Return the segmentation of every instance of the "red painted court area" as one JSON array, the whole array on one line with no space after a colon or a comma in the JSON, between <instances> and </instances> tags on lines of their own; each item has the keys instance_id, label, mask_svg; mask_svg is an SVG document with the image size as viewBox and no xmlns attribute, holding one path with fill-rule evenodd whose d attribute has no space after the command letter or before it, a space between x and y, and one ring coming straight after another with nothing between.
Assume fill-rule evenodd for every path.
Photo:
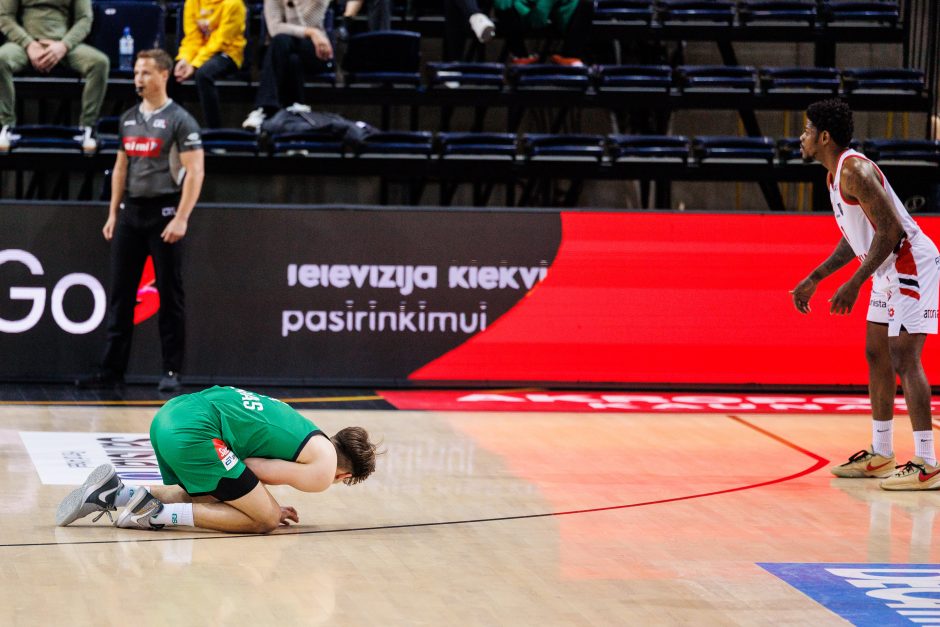
<instances>
[{"instance_id":1,"label":"red painted court area","mask_svg":"<svg viewBox=\"0 0 940 627\"><path fill-rule=\"evenodd\" d=\"M513 391L417 390L413 391L379 391L382 397L399 410L454 411L569 412L690 413L770 413L869 414L871 410L868 398L864 396L832 395L660 393ZM894 408L899 415L907 412L903 397L897 397ZM933 397L932 406L934 414L940 413L940 397Z\"/></svg>"}]
</instances>

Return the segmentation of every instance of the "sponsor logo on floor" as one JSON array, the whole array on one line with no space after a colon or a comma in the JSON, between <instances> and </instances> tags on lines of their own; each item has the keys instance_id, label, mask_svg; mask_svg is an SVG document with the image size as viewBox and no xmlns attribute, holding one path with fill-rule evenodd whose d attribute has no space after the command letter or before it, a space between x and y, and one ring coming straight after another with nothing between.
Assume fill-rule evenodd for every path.
<instances>
[{"instance_id":1,"label":"sponsor logo on floor","mask_svg":"<svg viewBox=\"0 0 940 627\"><path fill-rule=\"evenodd\" d=\"M105 463L112 464L124 483L134 485L161 483L162 479L148 434L119 433L44 432L20 432L20 436L44 485L81 485L94 468Z\"/></svg>"},{"instance_id":2,"label":"sponsor logo on floor","mask_svg":"<svg viewBox=\"0 0 940 627\"><path fill-rule=\"evenodd\" d=\"M853 624L862 627L871 626L925 624L940 624L940 564L759 563L760 566Z\"/></svg>"}]
</instances>

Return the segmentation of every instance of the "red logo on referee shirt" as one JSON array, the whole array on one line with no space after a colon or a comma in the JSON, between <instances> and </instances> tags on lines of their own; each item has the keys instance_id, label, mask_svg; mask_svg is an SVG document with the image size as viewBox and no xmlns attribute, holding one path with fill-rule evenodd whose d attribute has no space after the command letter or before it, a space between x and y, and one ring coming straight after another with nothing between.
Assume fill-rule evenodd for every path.
<instances>
[{"instance_id":1,"label":"red logo on referee shirt","mask_svg":"<svg viewBox=\"0 0 940 627\"><path fill-rule=\"evenodd\" d=\"M162 139L145 137L129 136L123 138L123 144L124 150L128 156L153 158L159 156L163 143Z\"/></svg>"}]
</instances>

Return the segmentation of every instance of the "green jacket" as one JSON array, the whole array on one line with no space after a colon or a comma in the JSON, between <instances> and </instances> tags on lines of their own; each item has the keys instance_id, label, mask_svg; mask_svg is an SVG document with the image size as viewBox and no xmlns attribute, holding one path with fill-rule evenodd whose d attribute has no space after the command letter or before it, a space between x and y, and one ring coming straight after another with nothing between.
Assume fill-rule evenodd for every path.
<instances>
[{"instance_id":1,"label":"green jacket","mask_svg":"<svg viewBox=\"0 0 940 627\"><path fill-rule=\"evenodd\" d=\"M540 29L552 22L559 30L565 30L580 0L494 0L494 9L503 11L513 9L520 15L525 26L530 29Z\"/></svg>"},{"instance_id":2,"label":"green jacket","mask_svg":"<svg viewBox=\"0 0 940 627\"><path fill-rule=\"evenodd\" d=\"M25 49L33 41L41 39L60 40L71 50L88 36L92 25L92 13L91 0L0 0L0 31L8 41L20 45Z\"/></svg>"}]
</instances>

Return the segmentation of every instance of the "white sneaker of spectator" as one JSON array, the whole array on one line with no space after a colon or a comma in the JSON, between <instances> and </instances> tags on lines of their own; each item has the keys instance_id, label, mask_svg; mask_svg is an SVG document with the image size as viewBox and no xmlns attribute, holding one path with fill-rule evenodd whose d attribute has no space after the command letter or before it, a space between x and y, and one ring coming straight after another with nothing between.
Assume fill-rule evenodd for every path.
<instances>
[{"instance_id":1,"label":"white sneaker of spectator","mask_svg":"<svg viewBox=\"0 0 940 627\"><path fill-rule=\"evenodd\" d=\"M0 129L0 152L9 152L11 148L11 129L9 125L3 125L2 129Z\"/></svg>"},{"instance_id":2,"label":"white sneaker of spectator","mask_svg":"<svg viewBox=\"0 0 940 627\"><path fill-rule=\"evenodd\" d=\"M242 124L243 128L259 131L266 117L263 108L257 108L249 113L247 117Z\"/></svg>"},{"instance_id":3,"label":"white sneaker of spectator","mask_svg":"<svg viewBox=\"0 0 940 627\"><path fill-rule=\"evenodd\" d=\"M310 113L312 110L310 106L300 103L295 102L289 107L287 107L287 111L294 113Z\"/></svg>"},{"instance_id":4,"label":"white sneaker of spectator","mask_svg":"<svg viewBox=\"0 0 940 627\"><path fill-rule=\"evenodd\" d=\"M93 128L85 126L83 130L82 141L82 150L86 153L94 153L97 149L97 142L93 135Z\"/></svg>"},{"instance_id":5,"label":"white sneaker of spectator","mask_svg":"<svg viewBox=\"0 0 940 627\"><path fill-rule=\"evenodd\" d=\"M479 41L485 44L492 40L495 36L495 25L487 15L483 13L474 13L469 19L470 26Z\"/></svg>"}]
</instances>

